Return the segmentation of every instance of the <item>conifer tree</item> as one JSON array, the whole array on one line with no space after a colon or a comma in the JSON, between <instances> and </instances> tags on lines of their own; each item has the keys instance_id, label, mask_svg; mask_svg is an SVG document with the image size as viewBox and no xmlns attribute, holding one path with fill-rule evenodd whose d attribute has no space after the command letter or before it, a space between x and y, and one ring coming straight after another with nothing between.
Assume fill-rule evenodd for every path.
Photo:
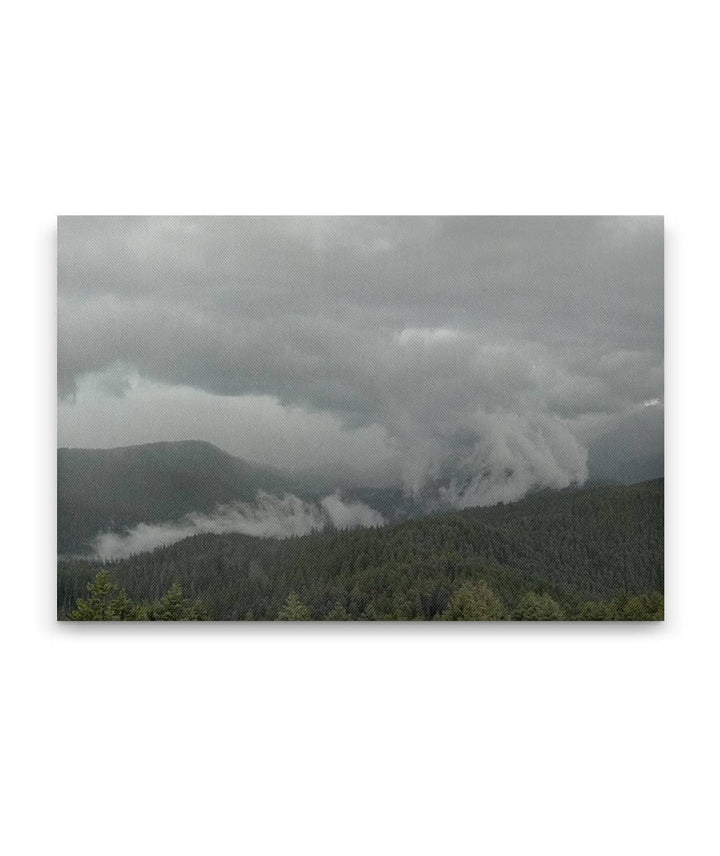
<instances>
[{"instance_id":1,"label":"conifer tree","mask_svg":"<svg viewBox=\"0 0 720 856\"><path fill-rule=\"evenodd\" d=\"M157 601L151 605L148 616L149 620L163 621L194 620L207 620L208 616L206 611L199 605L192 602L183 596L183 588L175 581L166 593Z\"/></svg>"},{"instance_id":2,"label":"conifer tree","mask_svg":"<svg viewBox=\"0 0 720 856\"><path fill-rule=\"evenodd\" d=\"M304 604L296 593L292 592L288 596L284 604L281 608L278 614L278 620L292 621L311 620L312 617L309 608Z\"/></svg>"},{"instance_id":3,"label":"conifer tree","mask_svg":"<svg viewBox=\"0 0 720 856\"><path fill-rule=\"evenodd\" d=\"M527 592L521 599L512 616L517 620L541 620L545 621L552 620L563 620L565 616L561 607L549 594L544 594L540 595L534 592Z\"/></svg>"},{"instance_id":4,"label":"conifer tree","mask_svg":"<svg viewBox=\"0 0 720 856\"><path fill-rule=\"evenodd\" d=\"M505 615L503 604L485 581L466 582L454 593L447 608L442 615L443 620L466 621L502 620Z\"/></svg>"},{"instance_id":5,"label":"conifer tree","mask_svg":"<svg viewBox=\"0 0 720 856\"><path fill-rule=\"evenodd\" d=\"M101 571L87 585L88 597L79 599L76 607L70 616L70 620L83 621L99 621L133 620L136 616L136 610L134 605L128 597L124 589L120 589L107 571Z\"/></svg>"},{"instance_id":6,"label":"conifer tree","mask_svg":"<svg viewBox=\"0 0 720 856\"><path fill-rule=\"evenodd\" d=\"M338 602L326 616L326 620L331 621L346 621L351 620L351 617L344 605Z\"/></svg>"}]
</instances>

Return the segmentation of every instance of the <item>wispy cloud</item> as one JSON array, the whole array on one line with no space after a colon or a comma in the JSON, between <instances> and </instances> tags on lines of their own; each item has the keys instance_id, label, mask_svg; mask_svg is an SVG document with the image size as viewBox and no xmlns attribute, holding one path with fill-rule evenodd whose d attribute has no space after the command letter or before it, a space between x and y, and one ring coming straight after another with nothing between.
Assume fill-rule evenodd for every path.
<instances>
[{"instance_id":1,"label":"wispy cloud","mask_svg":"<svg viewBox=\"0 0 720 856\"><path fill-rule=\"evenodd\" d=\"M104 532L97 535L93 543L93 552L103 560L128 557L133 554L172 544L187 537L203 533L225 534L238 533L262 537L286 538L295 535L304 535L316 530L321 530L329 524L341 529L363 526L379 526L386 522L380 513L361 502L344 502L339 493L327 496L318 504L306 502L291 493L280 497L259 490L255 503L238 502L219 506L210 514L191 513L176 521L161 523L142 523L122 532Z\"/></svg>"}]
</instances>

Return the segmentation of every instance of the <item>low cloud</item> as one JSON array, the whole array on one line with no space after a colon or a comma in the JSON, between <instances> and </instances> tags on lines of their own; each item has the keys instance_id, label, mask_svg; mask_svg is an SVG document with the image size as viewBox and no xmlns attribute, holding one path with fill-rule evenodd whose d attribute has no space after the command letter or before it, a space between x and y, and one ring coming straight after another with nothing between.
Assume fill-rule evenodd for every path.
<instances>
[{"instance_id":1,"label":"low cloud","mask_svg":"<svg viewBox=\"0 0 720 856\"><path fill-rule=\"evenodd\" d=\"M450 460L445 465L449 475L448 483L438 488L441 500L455 508L465 508L518 500L531 490L539 488L563 488L573 484L583 484L587 478L587 452L561 420L548 417L522 417L515 414L483 415L478 416L476 433L454 447Z\"/></svg>"},{"instance_id":2,"label":"low cloud","mask_svg":"<svg viewBox=\"0 0 720 856\"><path fill-rule=\"evenodd\" d=\"M255 503L238 502L219 506L210 514L191 513L174 522L152 524L142 523L120 533L106 532L96 535L93 544L93 553L102 560L117 559L171 544L190 536L205 533L219 534L238 533L262 537L286 538L296 535L303 535L323 529L329 524L341 529L384 525L385 520L380 513L361 502L345 503L338 493L324 497L319 504L306 502L291 493L279 497L259 490Z\"/></svg>"}]
</instances>

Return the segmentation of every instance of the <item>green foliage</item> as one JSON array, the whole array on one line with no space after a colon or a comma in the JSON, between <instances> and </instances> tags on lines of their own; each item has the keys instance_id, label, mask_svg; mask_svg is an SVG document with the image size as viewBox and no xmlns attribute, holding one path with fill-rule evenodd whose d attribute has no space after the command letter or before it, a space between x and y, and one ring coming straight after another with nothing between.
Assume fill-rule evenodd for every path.
<instances>
[{"instance_id":1,"label":"green foliage","mask_svg":"<svg viewBox=\"0 0 720 856\"><path fill-rule=\"evenodd\" d=\"M175 581L166 593L157 601L149 606L148 610L147 619L155 621L171 621L186 620L190 621L207 620L209 616L206 609L200 603L195 603L184 597L182 587Z\"/></svg>"},{"instance_id":2,"label":"green foliage","mask_svg":"<svg viewBox=\"0 0 720 856\"><path fill-rule=\"evenodd\" d=\"M120 588L107 571L100 571L91 582L87 584L88 598L79 599L76 607L69 616L71 620L84 621L104 621L149 620L154 621L205 620L209 617L207 611L200 603L192 602L183 596L182 587L177 583L173 583L168 591L159 599L152 603L144 602L140 604L133 603L124 590Z\"/></svg>"},{"instance_id":3,"label":"green foliage","mask_svg":"<svg viewBox=\"0 0 720 856\"><path fill-rule=\"evenodd\" d=\"M481 580L475 583L464 583L453 595L447 608L442 614L443 620L462 621L485 621L502 620L505 616L505 610L501 601L486 582Z\"/></svg>"},{"instance_id":4,"label":"green foliage","mask_svg":"<svg viewBox=\"0 0 720 856\"><path fill-rule=\"evenodd\" d=\"M634 597L630 597L624 605L621 612L618 616L619 620L633 621L664 620L664 602L662 596L655 592L648 595L643 595Z\"/></svg>"},{"instance_id":5,"label":"green foliage","mask_svg":"<svg viewBox=\"0 0 720 856\"><path fill-rule=\"evenodd\" d=\"M87 584L87 598L79 599L76 607L70 615L71 620L80 621L106 621L133 620L136 616L136 607L130 600L124 590L119 588L108 572L100 571L93 580Z\"/></svg>"},{"instance_id":6,"label":"green foliage","mask_svg":"<svg viewBox=\"0 0 720 856\"><path fill-rule=\"evenodd\" d=\"M303 603L295 592L291 592L280 610L278 614L278 620L291 621L303 621L312 619L311 613L307 606Z\"/></svg>"},{"instance_id":7,"label":"green foliage","mask_svg":"<svg viewBox=\"0 0 720 856\"><path fill-rule=\"evenodd\" d=\"M648 594L629 597L623 593L608 601L588 601L582 604L574 617L578 620L589 621L664 621L664 598L659 592L655 591Z\"/></svg>"},{"instance_id":8,"label":"green foliage","mask_svg":"<svg viewBox=\"0 0 720 856\"><path fill-rule=\"evenodd\" d=\"M275 620L288 606L289 595L301 592L302 604L313 618L331 620L436 620L449 613L473 612L479 596L473 587L483 581L502 605L504 618L526 620L663 620L663 506L662 481L642 485L594 488L537 494L520 502L439 515L380 528L317 533L283 540L239 535L199 535L158 550L115 562L61 561L58 565L58 610L60 618L91 609L84 605L87 583L99 572L109 572L127 597L137 604L137 619L170 620L181 612L186 620L210 615L215 620ZM172 583L177 583L188 596L181 611ZM111 609L124 611L119 600Z\"/></svg>"},{"instance_id":9,"label":"green foliage","mask_svg":"<svg viewBox=\"0 0 720 856\"><path fill-rule=\"evenodd\" d=\"M527 592L520 600L516 609L513 614L513 618L517 620L528 620L557 621L565 619L564 613L560 605L550 595L546 594L541 595L534 592Z\"/></svg>"},{"instance_id":10,"label":"green foliage","mask_svg":"<svg viewBox=\"0 0 720 856\"><path fill-rule=\"evenodd\" d=\"M345 607L342 603L338 602L326 615L326 620L331 621L347 621L352 618Z\"/></svg>"}]
</instances>

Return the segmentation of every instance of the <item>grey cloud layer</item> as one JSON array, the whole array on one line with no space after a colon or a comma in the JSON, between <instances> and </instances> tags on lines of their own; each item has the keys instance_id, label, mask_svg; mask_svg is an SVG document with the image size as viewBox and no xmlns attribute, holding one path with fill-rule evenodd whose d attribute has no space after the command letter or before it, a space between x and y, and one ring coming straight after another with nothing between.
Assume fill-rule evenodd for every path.
<instances>
[{"instance_id":1,"label":"grey cloud layer","mask_svg":"<svg viewBox=\"0 0 720 856\"><path fill-rule=\"evenodd\" d=\"M284 404L337 414L348 428L377 424L385 430L401 461L406 484L417 491L429 477L442 478L457 502L517 494L535 483L559 485L585 476L583 429L610 415L629 414L663 394L662 287L662 220L652 218L62 218L59 227L59 382L61 395L71 396L81 376L104 372L108 394L124 394L126 369L163 384L181 385L223 396L270 394Z\"/></svg>"}]
</instances>

